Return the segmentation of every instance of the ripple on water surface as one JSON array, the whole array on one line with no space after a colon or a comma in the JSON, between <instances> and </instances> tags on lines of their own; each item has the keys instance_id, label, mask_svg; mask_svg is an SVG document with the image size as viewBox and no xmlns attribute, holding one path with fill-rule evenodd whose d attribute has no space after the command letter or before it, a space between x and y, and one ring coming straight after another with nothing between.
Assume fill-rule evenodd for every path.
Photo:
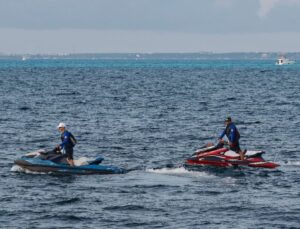
<instances>
[{"instance_id":1,"label":"ripple on water surface","mask_svg":"<svg viewBox=\"0 0 300 229\"><path fill-rule=\"evenodd\" d=\"M0 126L1 130L0 189L0 226L7 228L185 228L234 228L299 228L299 160L300 146L297 142L300 134L300 121L299 66L279 68L267 63L258 61L161 60L137 62L133 60L112 61L90 60L41 61L22 63L4 63L0 62ZM60 140L56 127L60 121L66 122L71 132L77 137L78 143L75 148L75 157L94 157L100 155L106 158L103 163L127 168L131 171L126 174L102 176L83 176L24 173L12 165L13 161L25 153L42 148L52 149ZM251 169L216 171L189 171L181 166L185 159L204 144L215 139L223 129L223 118L232 115L241 133L241 148L266 150L264 157L268 160L274 159L282 165L276 170L261 170Z\"/></svg>"}]
</instances>

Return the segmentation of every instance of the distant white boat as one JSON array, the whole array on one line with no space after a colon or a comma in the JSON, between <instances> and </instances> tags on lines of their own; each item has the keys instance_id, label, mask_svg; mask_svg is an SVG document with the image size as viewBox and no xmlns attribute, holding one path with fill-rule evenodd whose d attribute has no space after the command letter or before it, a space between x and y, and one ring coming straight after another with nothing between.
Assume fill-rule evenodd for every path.
<instances>
[{"instance_id":1,"label":"distant white boat","mask_svg":"<svg viewBox=\"0 0 300 229\"><path fill-rule=\"evenodd\" d=\"M278 58L275 64L278 65L288 65L293 64L296 62L292 60L290 60L287 58L283 56L279 58Z\"/></svg>"}]
</instances>

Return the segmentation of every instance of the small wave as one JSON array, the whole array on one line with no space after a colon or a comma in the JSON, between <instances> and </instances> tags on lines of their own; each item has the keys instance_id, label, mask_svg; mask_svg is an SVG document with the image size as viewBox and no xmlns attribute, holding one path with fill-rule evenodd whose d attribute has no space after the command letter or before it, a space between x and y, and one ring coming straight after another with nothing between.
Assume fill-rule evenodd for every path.
<instances>
[{"instance_id":1,"label":"small wave","mask_svg":"<svg viewBox=\"0 0 300 229\"><path fill-rule=\"evenodd\" d=\"M188 175L204 177L216 177L213 175L211 175L205 172L195 171L190 171L186 169L183 167L179 167L177 168L169 168L151 169L146 169L147 172L162 174L173 175Z\"/></svg>"},{"instance_id":2,"label":"small wave","mask_svg":"<svg viewBox=\"0 0 300 229\"><path fill-rule=\"evenodd\" d=\"M293 165L300 166L300 161L286 161L285 164L288 165Z\"/></svg>"},{"instance_id":3,"label":"small wave","mask_svg":"<svg viewBox=\"0 0 300 229\"><path fill-rule=\"evenodd\" d=\"M57 205L65 205L74 203L80 201L80 198L75 197L75 198L68 199L56 202L54 203Z\"/></svg>"},{"instance_id":4,"label":"small wave","mask_svg":"<svg viewBox=\"0 0 300 229\"><path fill-rule=\"evenodd\" d=\"M57 96L61 96L59 95L63 96L78 95L80 95L80 92L74 91L72 92L63 92L57 93Z\"/></svg>"},{"instance_id":5,"label":"small wave","mask_svg":"<svg viewBox=\"0 0 300 229\"><path fill-rule=\"evenodd\" d=\"M75 215L69 214L57 214L49 215L47 214L42 216L38 219L57 219L55 220L59 219L69 221L78 221L89 220L92 218L88 217Z\"/></svg>"},{"instance_id":6,"label":"small wave","mask_svg":"<svg viewBox=\"0 0 300 229\"><path fill-rule=\"evenodd\" d=\"M123 210L129 211L127 210L140 211L145 210L147 209L143 206L137 205L127 205L123 206L112 206L103 208L103 210L120 210L125 211Z\"/></svg>"},{"instance_id":7,"label":"small wave","mask_svg":"<svg viewBox=\"0 0 300 229\"><path fill-rule=\"evenodd\" d=\"M19 108L19 110L24 111L31 110L31 108L26 106L23 106Z\"/></svg>"}]
</instances>

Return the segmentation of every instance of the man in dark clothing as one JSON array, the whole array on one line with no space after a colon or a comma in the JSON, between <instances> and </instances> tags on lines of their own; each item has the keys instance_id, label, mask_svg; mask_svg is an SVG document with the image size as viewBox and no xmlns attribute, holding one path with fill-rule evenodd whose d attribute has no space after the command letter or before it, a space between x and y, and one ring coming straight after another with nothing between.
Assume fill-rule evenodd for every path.
<instances>
[{"instance_id":1,"label":"man in dark clothing","mask_svg":"<svg viewBox=\"0 0 300 229\"><path fill-rule=\"evenodd\" d=\"M219 137L219 141L223 143L224 143L224 140L221 139L226 135L226 136L228 140L229 149L236 152L236 153L240 154L240 159L243 160L244 160L244 152L240 149L239 142L240 135L234 123L232 122L231 117L227 117L225 120L225 126L226 126L224 130Z\"/></svg>"},{"instance_id":2,"label":"man in dark clothing","mask_svg":"<svg viewBox=\"0 0 300 229\"><path fill-rule=\"evenodd\" d=\"M61 133L61 139L62 143L56 147L58 148L66 155L68 163L72 166L74 166L73 155L73 147L74 147L76 143L76 139L74 137L70 132L66 130L66 125L63 123L59 123L58 127L57 127L58 129Z\"/></svg>"}]
</instances>

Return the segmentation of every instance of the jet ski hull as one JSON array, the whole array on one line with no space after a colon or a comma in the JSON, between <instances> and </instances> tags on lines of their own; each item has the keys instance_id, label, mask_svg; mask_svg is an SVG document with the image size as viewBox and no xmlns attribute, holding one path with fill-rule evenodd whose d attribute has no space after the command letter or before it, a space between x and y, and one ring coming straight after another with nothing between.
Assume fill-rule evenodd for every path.
<instances>
[{"instance_id":1,"label":"jet ski hull","mask_svg":"<svg viewBox=\"0 0 300 229\"><path fill-rule=\"evenodd\" d=\"M14 163L24 169L34 172L50 173L73 174L87 175L92 174L121 174L126 172L124 169L113 166L108 165L90 164L78 166L71 166L67 164L60 164L47 160L43 160L39 158L22 157L18 159L17 158Z\"/></svg>"},{"instance_id":2,"label":"jet ski hull","mask_svg":"<svg viewBox=\"0 0 300 229\"><path fill-rule=\"evenodd\" d=\"M263 151L252 151L248 155L246 152L245 160L240 160L239 155L232 151L231 152L226 148L208 147L202 149L198 151L192 156L185 161L185 166L188 167L195 166L193 167L202 166L206 166L224 168L228 167L245 166L259 168L265 168L272 169L276 168L280 165L273 162L265 161L262 156Z\"/></svg>"}]
</instances>

